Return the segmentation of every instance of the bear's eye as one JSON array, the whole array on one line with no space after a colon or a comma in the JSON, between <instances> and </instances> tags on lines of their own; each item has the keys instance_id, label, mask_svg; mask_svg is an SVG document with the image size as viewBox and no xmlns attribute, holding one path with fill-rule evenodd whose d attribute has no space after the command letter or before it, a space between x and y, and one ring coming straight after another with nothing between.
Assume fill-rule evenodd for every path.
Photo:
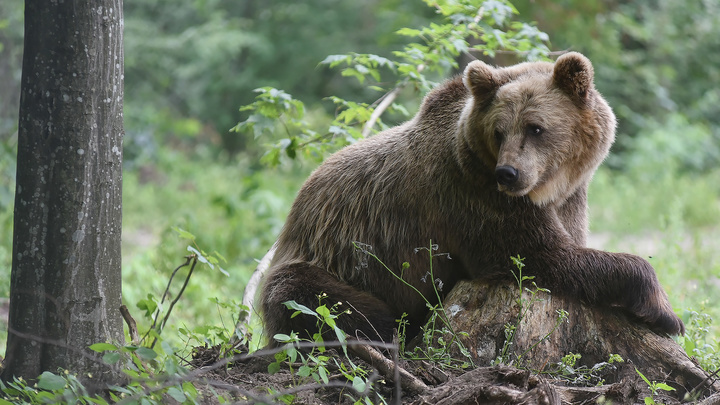
<instances>
[{"instance_id":1,"label":"bear's eye","mask_svg":"<svg viewBox=\"0 0 720 405\"><path fill-rule=\"evenodd\" d=\"M498 144L502 143L503 135L501 131L497 129L494 132L494 136L496 141Z\"/></svg>"},{"instance_id":2,"label":"bear's eye","mask_svg":"<svg viewBox=\"0 0 720 405\"><path fill-rule=\"evenodd\" d=\"M543 134L544 130L541 126L532 124L526 127L526 133L529 135L535 136L539 136Z\"/></svg>"}]
</instances>

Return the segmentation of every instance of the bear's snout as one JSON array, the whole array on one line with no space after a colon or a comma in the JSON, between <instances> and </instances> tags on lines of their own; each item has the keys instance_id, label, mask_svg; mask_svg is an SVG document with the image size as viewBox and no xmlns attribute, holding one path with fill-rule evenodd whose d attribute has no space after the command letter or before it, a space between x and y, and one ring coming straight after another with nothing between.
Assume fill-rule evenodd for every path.
<instances>
[{"instance_id":1,"label":"bear's snout","mask_svg":"<svg viewBox=\"0 0 720 405\"><path fill-rule=\"evenodd\" d=\"M512 166L504 165L502 166L497 166L495 170L495 175L497 182L501 185L506 186L510 186L514 184L518 180L519 176L518 170Z\"/></svg>"}]
</instances>

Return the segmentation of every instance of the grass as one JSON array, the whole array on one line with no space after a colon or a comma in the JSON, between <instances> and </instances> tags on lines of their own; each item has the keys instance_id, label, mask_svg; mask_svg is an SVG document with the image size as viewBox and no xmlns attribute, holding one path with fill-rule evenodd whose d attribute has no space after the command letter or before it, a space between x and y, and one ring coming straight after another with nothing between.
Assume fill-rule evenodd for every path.
<instances>
[{"instance_id":1,"label":"grass","mask_svg":"<svg viewBox=\"0 0 720 405\"><path fill-rule=\"evenodd\" d=\"M195 235L198 247L208 252L217 252L228 260L220 265L228 272L229 276L203 265L194 274L168 325L190 329L212 326L233 330L235 314L225 313L223 320L219 319L216 299L222 302L241 301L245 285L254 270L258 260L266 253L279 232L296 191L308 172L298 167L253 172L247 162L224 163L211 161L205 158L191 160L179 153L165 152L152 164L125 173L124 184L123 255L123 301L135 315L139 313L136 303L151 294L156 297L161 296L172 270L183 262L191 241L180 239L174 227L186 230ZM174 283L175 293L180 288L181 280Z\"/></svg>"},{"instance_id":2,"label":"grass","mask_svg":"<svg viewBox=\"0 0 720 405\"><path fill-rule=\"evenodd\" d=\"M652 264L676 311L688 325L692 311L702 311L717 321L709 327L709 340L720 338L720 308L708 304L720 300L720 223L720 185L716 179L720 177L720 171L716 170L704 174L671 172L658 167L653 176L649 170L620 173L602 169L596 175L589 192L591 219L591 241L598 247L611 251L620 251L642 255Z\"/></svg>"}]
</instances>

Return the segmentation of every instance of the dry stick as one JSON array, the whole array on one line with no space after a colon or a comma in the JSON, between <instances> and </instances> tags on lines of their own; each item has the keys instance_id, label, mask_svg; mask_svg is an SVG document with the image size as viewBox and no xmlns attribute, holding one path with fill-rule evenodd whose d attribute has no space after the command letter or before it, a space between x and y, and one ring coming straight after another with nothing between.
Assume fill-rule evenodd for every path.
<instances>
[{"instance_id":1,"label":"dry stick","mask_svg":"<svg viewBox=\"0 0 720 405\"><path fill-rule=\"evenodd\" d=\"M698 391L698 390L702 388L700 387L705 388L706 384L710 386L714 383L713 379L718 380L714 378L720 373L720 369L716 370L707 376L707 378L700 383L689 392L690 397L695 396Z\"/></svg>"},{"instance_id":2,"label":"dry stick","mask_svg":"<svg viewBox=\"0 0 720 405\"><path fill-rule=\"evenodd\" d=\"M161 332L170 316L172 310L176 303L178 302L187 286L189 283L190 278L193 272L198 260L196 255L191 255L192 260L192 264L181 289L173 301L172 301L164 318L160 325L160 330ZM150 348L154 348L154 346L157 341L157 336L153 341L153 342Z\"/></svg>"},{"instance_id":3,"label":"dry stick","mask_svg":"<svg viewBox=\"0 0 720 405\"><path fill-rule=\"evenodd\" d=\"M407 82L406 81L399 84L392 90L386 94L381 102L378 107L374 109L370 117L366 123L363 128L362 134L362 138L367 138L370 134L373 127L377 121L383 113L392 103L397 97L401 90L406 86Z\"/></svg>"},{"instance_id":4,"label":"dry stick","mask_svg":"<svg viewBox=\"0 0 720 405\"><path fill-rule=\"evenodd\" d=\"M169 292L170 286L177 272L182 268L188 265L193 258L197 259L195 255L187 255L189 256L185 256L186 262L183 264L174 269L173 273L172 273L165 290L163 295L161 299L161 303L163 303Z\"/></svg>"},{"instance_id":5,"label":"dry stick","mask_svg":"<svg viewBox=\"0 0 720 405\"><path fill-rule=\"evenodd\" d=\"M422 394L429 391L429 387L420 380L398 365L397 361L393 361L387 358L376 349L364 343L350 343L348 347L357 355L365 361L374 367L389 379L394 380L397 384L398 380L403 389L416 393Z\"/></svg>"},{"instance_id":6,"label":"dry stick","mask_svg":"<svg viewBox=\"0 0 720 405\"><path fill-rule=\"evenodd\" d=\"M363 128L362 134L362 138L367 138L379 118L397 97L402 89L410 82L406 79L399 83L398 83L394 89L384 95L381 102L373 111L370 117ZM417 72L419 73L423 71L426 65L422 64L417 67Z\"/></svg>"},{"instance_id":7,"label":"dry stick","mask_svg":"<svg viewBox=\"0 0 720 405\"><path fill-rule=\"evenodd\" d=\"M247 315L240 314L236 326L236 332L230 342L233 347L241 341L237 337L247 335L249 325L253 317L258 315L255 309L254 302L256 293L261 281L271 262L274 256L277 244L276 242L260 261L245 288L242 300L242 304L248 308Z\"/></svg>"},{"instance_id":8,"label":"dry stick","mask_svg":"<svg viewBox=\"0 0 720 405\"><path fill-rule=\"evenodd\" d=\"M164 302L165 298L168 294L171 283L174 277L179 270L189 264L193 257L192 255L188 256L185 256L186 262L175 268L171 275L160 303ZM155 329L156 324L160 314L160 308L158 308L157 313L155 317L151 326L142 339L143 341L147 338L151 331Z\"/></svg>"},{"instance_id":9,"label":"dry stick","mask_svg":"<svg viewBox=\"0 0 720 405\"><path fill-rule=\"evenodd\" d=\"M137 327L136 322L130 313L127 307L123 303L119 309L122 316L128 326L129 332L131 339L132 343L135 345L139 344L140 341Z\"/></svg>"}]
</instances>

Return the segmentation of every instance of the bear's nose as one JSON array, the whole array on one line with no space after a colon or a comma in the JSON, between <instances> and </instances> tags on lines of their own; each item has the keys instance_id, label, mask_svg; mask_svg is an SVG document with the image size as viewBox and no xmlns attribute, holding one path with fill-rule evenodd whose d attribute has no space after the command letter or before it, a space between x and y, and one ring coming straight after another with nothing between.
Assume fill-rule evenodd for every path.
<instances>
[{"instance_id":1,"label":"bear's nose","mask_svg":"<svg viewBox=\"0 0 720 405\"><path fill-rule=\"evenodd\" d=\"M514 183L518 180L518 171L514 167L505 165L496 167L495 174L497 182L501 185L508 186L512 185Z\"/></svg>"}]
</instances>

